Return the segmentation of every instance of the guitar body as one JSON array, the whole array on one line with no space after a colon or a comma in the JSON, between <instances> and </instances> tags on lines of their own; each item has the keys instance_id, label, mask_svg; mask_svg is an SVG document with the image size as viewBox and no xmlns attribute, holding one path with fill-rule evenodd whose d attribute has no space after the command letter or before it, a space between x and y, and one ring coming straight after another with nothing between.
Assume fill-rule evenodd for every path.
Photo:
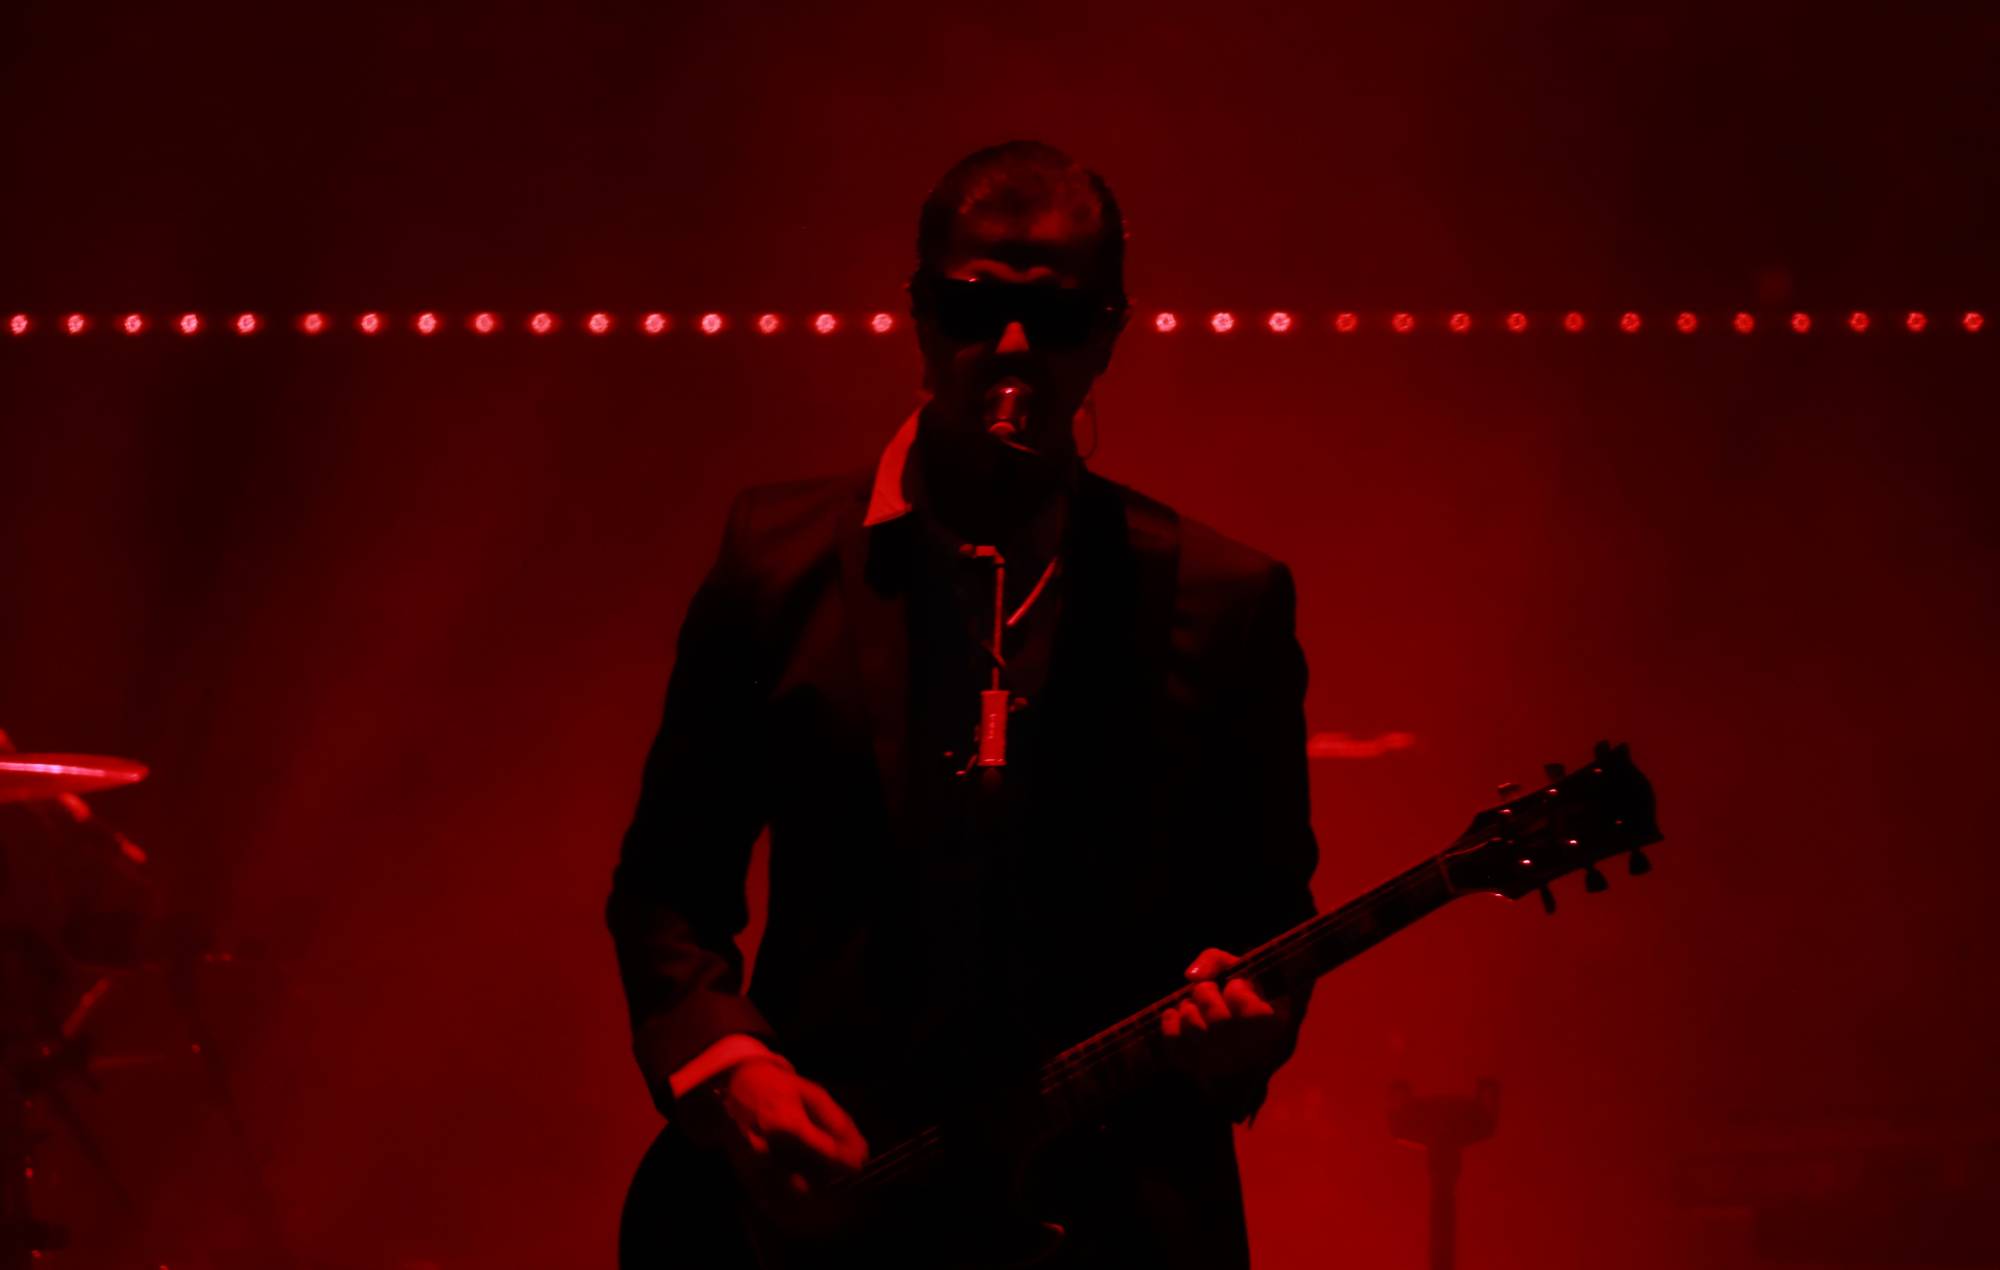
<instances>
[{"instance_id":1,"label":"guitar body","mask_svg":"<svg viewBox=\"0 0 2000 1270\"><path fill-rule=\"evenodd\" d=\"M853 1195L843 1203L837 1232L807 1235L778 1228L741 1189L722 1154L695 1147L671 1128L659 1133L635 1174L620 1219L619 1270L819 1270L823 1267L921 1267L928 1270L1028 1270L1051 1257L1061 1241L1060 1228L1025 1217L1017 1207L1024 1162L1012 1152L963 1153L894 1188Z\"/></svg>"},{"instance_id":2,"label":"guitar body","mask_svg":"<svg viewBox=\"0 0 2000 1270\"><path fill-rule=\"evenodd\" d=\"M762 1264L751 1228L752 1217L724 1159L715 1153L698 1150L672 1130L662 1130L644 1156L631 1185L620 1217L619 1270L674 1270L681 1267L713 1267L717 1270L761 1270Z\"/></svg>"}]
</instances>

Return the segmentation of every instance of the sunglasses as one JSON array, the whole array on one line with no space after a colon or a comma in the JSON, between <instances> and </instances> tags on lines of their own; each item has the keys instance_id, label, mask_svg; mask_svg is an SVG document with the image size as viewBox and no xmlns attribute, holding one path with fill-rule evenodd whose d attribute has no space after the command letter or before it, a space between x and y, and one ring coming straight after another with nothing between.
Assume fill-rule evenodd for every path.
<instances>
[{"instance_id":1,"label":"sunglasses","mask_svg":"<svg viewBox=\"0 0 2000 1270\"><path fill-rule=\"evenodd\" d=\"M1032 346L1069 349L1082 345L1126 308L1122 303L1109 302L1101 291L1043 285L961 280L920 273L912 278L911 290L921 309L933 318L940 332L956 342L975 343L998 340L1011 322L1020 322Z\"/></svg>"}]
</instances>

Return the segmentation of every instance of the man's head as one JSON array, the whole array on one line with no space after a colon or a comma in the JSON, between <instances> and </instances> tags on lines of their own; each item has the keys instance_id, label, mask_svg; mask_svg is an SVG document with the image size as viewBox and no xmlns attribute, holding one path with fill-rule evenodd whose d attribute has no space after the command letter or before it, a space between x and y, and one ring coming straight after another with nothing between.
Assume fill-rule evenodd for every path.
<instances>
[{"instance_id":1,"label":"man's head","mask_svg":"<svg viewBox=\"0 0 2000 1270\"><path fill-rule=\"evenodd\" d=\"M1124 223L1116 201L1103 179L1052 147L1038 142L1016 141L978 151L957 163L933 188L920 216L917 246L918 265L910 280L911 304L937 424L954 439L986 446L1002 444L988 431L987 406L996 384L1013 383L1025 391L1026 420L1010 440L1053 461L1066 463L1075 452L1070 421L1110 359L1127 307L1123 283Z\"/></svg>"}]
</instances>

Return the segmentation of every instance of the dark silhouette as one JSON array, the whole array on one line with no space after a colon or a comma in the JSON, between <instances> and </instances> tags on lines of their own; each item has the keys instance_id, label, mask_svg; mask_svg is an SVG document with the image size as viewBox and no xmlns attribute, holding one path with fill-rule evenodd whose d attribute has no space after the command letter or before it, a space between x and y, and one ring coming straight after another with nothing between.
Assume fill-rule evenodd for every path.
<instances>
[{"instance_id":1,"label":"dark silhouette","mask_svg":"<svg viewBox=\"0 0 2000 1270\"><path fill-rule=\"evenodd\" d=\"M719 558L687 610L660 730L607 904L641 1067L668 1125L627 1208L623 1260L705 1265L728 1256L685 1216L724 1209L735 1192L787 1223L808 1228L831 1186L878 1150L953 1111L1005 1139L993 1094L1036 1063L1190 979L1213 980L1242 952L1311 916L1317 848L1310 824L1302 700L1306 679L1287 567L1085 467L1075 441L1125 319L1122 219L1105 183L1047 145L1014 142L969 156L942 179L924 208L910 293L930 394L874 466L842 476L747 489L734 500ZM1250 1119L1295 1040L1308 992L1267 1001L1235 979L1159 1021L1172 1076L1030 1164L1018 1199L1068 1233L1053 1265L1243 1266L1248 1254L1230 1122ZM769 919L748 995L734 938L747 922L744 882L751 846L770 827Z\"/></svg>"}]
</instances>

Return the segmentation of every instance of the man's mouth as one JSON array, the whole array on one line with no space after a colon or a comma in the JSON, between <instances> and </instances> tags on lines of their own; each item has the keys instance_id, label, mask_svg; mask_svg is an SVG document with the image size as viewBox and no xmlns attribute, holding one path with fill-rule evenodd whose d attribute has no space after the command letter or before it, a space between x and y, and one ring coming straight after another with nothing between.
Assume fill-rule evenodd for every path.
<instances>
[{"instance_id":1,"label":"man's mouth","mask_svg":"<svg viewBox=\"0 0 2000 1270\"><path fill-rule=\"evenodd\" d=\"M1014 376L1005 376L988 388L983 401L982 419L990 435L1009 447L1029 453L1037 452L1027 442L1034 390L1024 381Z\"/></svg>"}]
</instances>

